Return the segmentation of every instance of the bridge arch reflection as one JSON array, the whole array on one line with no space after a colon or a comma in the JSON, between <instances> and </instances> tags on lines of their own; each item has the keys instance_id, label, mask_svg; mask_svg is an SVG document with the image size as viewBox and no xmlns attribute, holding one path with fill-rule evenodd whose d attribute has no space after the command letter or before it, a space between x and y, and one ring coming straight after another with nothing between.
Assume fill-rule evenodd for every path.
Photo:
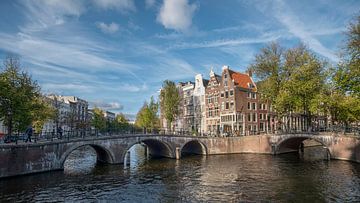
<instances>
[{"instance_id":1,"label":"bridge arch reflection","mask_svg":"<svg viewBox=\"0 0 360 203\"><path fill-rule=\"evenodd\" d=\"M275 150L275 154L280 154L294 152L300 153L304 153L304 148L315 147L320 147L322 148L324 152L324 157L322 158L330 159L331 157L331 152L329 148L325 142L321 139L319 139L315 136L310 137L306 136L293 136L282 140L278 142Z\"/></svg>"},{"instance_id":2,"label":"bridge arch reflection","mask_svg":"<svg viewBox=\"0 0 360 203\"><path fill-rule=\"evenodd\" d=\"M114 156L111 152L110 150L103 146L95 144L83 144L79 145L76 145L70 148L63 153L60 160L61 166L61 168L64 168L64 164L70 154L79 149L87 147L87 146L92 148L96 153L97 158L96 158L98 163L114 163Z\"/></svg>"},{"instance_id":3,"label":"bridge arch reflection","mask_svg":"<svg viewBox=\"0 0 360 203\"><path fill-rule=\"evenodd\" d=\"M145 145L145 146L147 149L147 153L152 157L157 157L174 158L174 150L172 146L168 143L167 142L155 139L142 139L144 140L139 140L128 145L122 156L122 161L123 159L125 163L126 156L130 149L134 146L138 144L140 144Z\"/></svg>"}]
</instances>

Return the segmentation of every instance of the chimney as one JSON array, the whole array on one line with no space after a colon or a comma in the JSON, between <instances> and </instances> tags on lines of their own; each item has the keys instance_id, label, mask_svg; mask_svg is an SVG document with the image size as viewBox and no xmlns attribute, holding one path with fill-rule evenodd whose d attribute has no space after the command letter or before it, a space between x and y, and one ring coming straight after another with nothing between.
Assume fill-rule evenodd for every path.
<instances>
[{"instance_id":1,"label":"chimney","mask_svg":"<svg viewBox=\"0 0 360 203\"><path fill-rule=\"evenodd\" d=\"M248 69L250 70L247 70L247 74L251 77L252 77L252 70Z\"/></svg>"}]
</instances>

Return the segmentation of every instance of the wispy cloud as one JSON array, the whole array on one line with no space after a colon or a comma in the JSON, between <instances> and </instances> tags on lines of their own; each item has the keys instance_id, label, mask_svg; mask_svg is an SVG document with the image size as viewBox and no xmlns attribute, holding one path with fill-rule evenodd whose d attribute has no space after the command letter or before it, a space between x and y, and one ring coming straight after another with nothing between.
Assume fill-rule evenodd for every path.
<instances>
[{"instance_id":1,"label":"wispy cloud","mask_svg":"<svg viewBox=\"0 0 360 203\"><path fill-rule=\"evenodd\" d=\"M97 22L95 23L98 28L104 33L108 34L112 34L118 31L119 29L119 25L116 23L112 22L108 24L107 24L103 22Z\"/></svg>"},{"instance_id":2,"label":"wispy cloud","mask_svg":"<svg viewBox=\"0 0 360 203\"><path fill-rule=\"evenodd\" d=\"M93 0L93 3L100 8L105 9L115 9L123 12L130 11L135 11L136 9L135 5L133 0Z\"/></svg>"},{"instance_id":3,"label":"wispy cloud","mask_svg":"<svg viewBox=\"0 0 360 203\"><path fill-rule=\"evenodd\" d=\"M154 6L156 2L156 0L145 0L145 4L146 8L150 8Z\"/></svg>"},{"instance_id":4,"label":"wispy cloud","mask_svg":"<svg viewBox=\"0 0 360 203\"><path fill-rule=\"evenodd\" d=\"M94 92L94 88L90 86L84 85L80 83L59 83L53 82L51 83L42 83L41 85L44 92L48 92L60 94L63 94L69 91L80 91L88 93L92 93Z\"/></svg>"},{"instance_id":5,"label":"wispy cloud","mask_svg":"<svg viewBox=\"0 0 360 203\"><path fill-rule=\"evenodd\" d=\"M219 47L232 46L237 46L243 44L251 44L264 43L277 40L278 38L286 36L280 33L268 33L270 34L265 34L259 37L253 38L247 38L227 39L217 40L211 41L207 41L200 43L179 43L171 46L169 50L178 49L188 49L209 48Z\"/></svg>"},{"instance_id":6,"label":"wispy cloud","mask_svg":"<svg viewBox=\"0 0 360 203\"><path fill-rule=\"evenodd\" d=\"M192 18L194 13L197 8L198 7L194 4L189 4L188 0L164 0L163 4L161 7L157 17L157 21L161 23L165 28L169 29L173 29L179 31L186 32L191 27L192 23Z\"/></svg>"},{"instance_id":7,"label":"wispy cloud","mask_svg":"<svg viewBox=\"0 0 360 203\"><path fill-rule=\"evenodd\" d=\"M327 58L335 62L339 61L339 57L335 55L334 51L331 50L327 48L315 37L310 33L307 31L306 27L302 21L296 16L286 4L285 2L281 0L277 0L275 6L274 4L275 10L275 15L276 19L286 27L289 31L291 33L302 40L302 41L314 51Z\"/></svg>"}]
</instances>

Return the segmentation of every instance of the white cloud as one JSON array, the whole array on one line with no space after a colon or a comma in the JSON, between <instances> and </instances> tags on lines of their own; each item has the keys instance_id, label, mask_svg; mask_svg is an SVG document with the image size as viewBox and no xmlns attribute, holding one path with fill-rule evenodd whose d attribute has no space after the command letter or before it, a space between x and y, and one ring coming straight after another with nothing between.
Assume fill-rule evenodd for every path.
<instances>
[{"instance_id":1,"label":"white cloud","mask_svg":"<svg viewBox=\"0 0 360 203\"><path fill-rule=\"evenodd\" d=\"M108 103L104 101L91 101L89 102L90 108L92 108L97 107L104 110L116 110L118 111L123 109L125 107L118 102L108 102Z\"/></svg>"},{"instance_id":2,"label":"white cloud","mask_svg":"<svg viewBox=\"0 0 360 203\"><path fill-rule=\"evenodd\" d=\"M135 5L133 0L93 0L93 3L98 7L104 9L115 9L121 11L134 11L136 10Z\"/></svg>"},{"instance_id":3,"label":"white cloud","mask_svg":"<svg viewBox=\"0 0 360 203\"><path fill-rule=\"evenodd\" d=\"M145 0L145 4L146 8L150 8L154 6L156 2L155 0Z\"/></svg>"},{"instance_id":4,"label":"white cloud","mask_svg":"<svg viewBox=\"0 0 360 203\"><path fill-rule=\"evenodd\" d=\"M120 84L116 89L120 90L118 91L127 92L142 92L148 90L148 86L145 84L140 85L136 85L125 83L121 84Z\"/></svg>"},{"instance_id":5,"label":"white cloud","mask_svg":"<svg viewBox=\"0 0 360 203\"><path fill-rule=\"evenodd\" d=\"M119 29L119 25L116 23L112 22L109 24L107 24L103 22L96 22L96 25L103 33L110 34L117 32Z\"/></svg>"},{"instance_id":6,"label":"white cloud","mask_svg":"<svg viewBox=\"0 0 360 203\"><path fill-rule=\"evenodd\" d=\"M186 32L191 27L193 14L197 7L195 4L189 4L188 0L164 0L164 2L160 9L160 10L157 17L157 21L161 23L165 28L169 29L173 29L179 31Z\"/></svg>"}]
</instances>

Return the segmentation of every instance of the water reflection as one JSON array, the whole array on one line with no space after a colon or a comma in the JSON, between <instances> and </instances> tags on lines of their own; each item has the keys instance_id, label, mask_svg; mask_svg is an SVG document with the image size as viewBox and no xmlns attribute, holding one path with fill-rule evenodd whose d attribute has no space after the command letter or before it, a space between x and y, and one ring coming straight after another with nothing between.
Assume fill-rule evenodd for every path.
<instances>
[{"instance_id":1,"label":"water reflection","mask_svg":"<svg viewBox=\"0 0 360 203\"><path fill-rule=\"evenodd\" d=\"M310 154L308 159L306 153L311 153L306 148L303 157L296 154L287 154L276 156L246 154L207 156L196 156L186 157L180 160L166 159L155 159L146 156L143 145L138 145L130 149L130 165L96 165L96 153L90 148L80 149L69 156L65 164L67 168L63 171L52 172L6 179L0 181L0 201L23 202L35 201L48 202L54 201L83 202L105 201L124 202L236 202L242 201L309 202L353 202L360 201L360 164L342 161L325 161L321 159L314 159ZM314 152L312 148L312 153L318 154L320 152Z\"/></svg>"}]
</instances>

